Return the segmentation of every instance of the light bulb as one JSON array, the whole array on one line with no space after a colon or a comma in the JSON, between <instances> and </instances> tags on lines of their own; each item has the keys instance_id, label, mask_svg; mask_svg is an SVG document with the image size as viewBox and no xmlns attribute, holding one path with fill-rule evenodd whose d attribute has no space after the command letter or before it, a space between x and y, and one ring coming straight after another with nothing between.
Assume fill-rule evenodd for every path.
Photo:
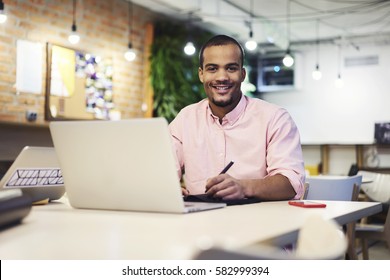
<instances>
[{"instance_id":1,"label":"light bulb","mask_svg":"<svg viewBox=\"0 0 390 280\"><path fill-rule=\"evenodd\" d=\"M283 63L286 67L290 67L294 64L294 60L292 56L289 53L288 51L283 59Z\"/></svg>"},{"instance_id":2,"label":"light bulb","mask_svg":"<svg viewBox=\"0 0 390 280\"><path fill-rule=\"evenodd\" d=\"M342 79L341 80L341 75L339 74L337 79L335 81L335 86L338 88L342 88L344 85L344 83Z\"/></svg>"},{"instance_id":3,"label":"light bulb","mask_svg":"<svg viewBox=\"0 0 390 280\"><path fill-rule=\"evenodd\" d=\"M315 70L312 72L312 76L314 80L320 80L322 78L322 74L319 70Z\"/></svg>"},{"instance_id":4,"label":"light bulb","mask_svg":"<svg viewBox=\"0 0 390 280\"><path fill-rule=\"evenodd\" d=\"M322 78L322 74L320 70L319 69L319 65L317 64L315 69L312 73L312 76L314 80L320 80Z\"/></svg>"},{"instance_id":5,"label":"light bulb","mask_svg":"<svg viewBox=\"0 0 390 280\"><path fill-rule=\"evenodd\" d=\"M248 49L250 51L252 51L256 49L257 47L257 42L252 39L248 40L245 44L246 49Z\"/></svg>"},{"instance_id":6,"label":"light bulb","mask_svg":"<svg viewBox=\"0 0 390 280\"><path fill-rule=\"evenodd\" d=\"M136 57L136 53L134 49L133 48L129 48L125 53L124 56L127 61L134 61Z\"/></svg>"},{"instance_id":7,"label":"light bulb","mask_svg":"<svg viewBox=\"0 0 390 280\"><path fill-rule=\"evenodd\" d=\"M80 40L80 36L76 33L71 33L73 34L69 35L68 40L71 44L75 44L79 43Z\"/></svg>"},{"instance_id":8,"label":"light bulb","mask_svg":"<svg viewBox=\"0 0 390 280\"><path fill-rule=\"evenodd\" d=\"M75 44L79 43L80 39L80 36L75 32L77 32L77 28L75 23L73 23L71 29L72 31L73 32L69 35L68 40L71 44Z\"/></svg>"},{"instance_id":9,"label":"light bulb","mask_svg":"<svg viewBox=\"0 0 390 280\"><path fill-rule=\"evenodd\" d=\"M4 5L3 1L0 1L0 24L4 23L7 19L7 15L5 13L4 9Z\"/></svg>"},{"instance_id":10,"label":"light bulb","mask_svg":"<svg viewBox=\"0 0 390 280\"><path fill-rule=\"evenodd\" d=\"M190 56L194 54L196 50L196 49L193 43L191 42L187 42L187 43L184 48L184 51L186 55Z\"/></svg>"},{"instance_id":11,"label":"light bulb","mask_svg":"<svg viewBox=\"0 0 390 280\"><path fill-rule=\"evenodd\" d=\"M0 11L0 24L5 23L7 19L7 15L2 12L4 11Z\"/></svg>"}]
</instances>

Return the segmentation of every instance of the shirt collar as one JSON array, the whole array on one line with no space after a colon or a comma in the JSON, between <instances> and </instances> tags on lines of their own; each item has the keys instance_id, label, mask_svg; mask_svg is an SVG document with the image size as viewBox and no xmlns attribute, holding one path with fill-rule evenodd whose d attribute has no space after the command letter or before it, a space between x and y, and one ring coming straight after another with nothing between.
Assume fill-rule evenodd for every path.
<instances>
[{"instance_id":1,"label":"shirt collar","mask_svg":"<svg viewBox=\"0 0 390 280\"><path fill-rule=\"evenodd\" d=\"M227 124L233 125L239 118L242 114L247 104L247 98L242 94L239 102L235 108L232 111L225 115L223 119L222 120L222 125ZM207 106L207 110L209 110L210 114L214 121L219 121L219 118L213 114L209 105Z\"/></svg>"}]
</instances>

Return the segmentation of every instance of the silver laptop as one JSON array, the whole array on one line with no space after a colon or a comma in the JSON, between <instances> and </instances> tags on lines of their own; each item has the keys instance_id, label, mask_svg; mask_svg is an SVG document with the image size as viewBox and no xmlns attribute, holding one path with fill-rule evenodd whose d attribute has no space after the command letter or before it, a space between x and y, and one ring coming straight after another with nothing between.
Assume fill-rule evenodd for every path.
<instances>
[{"instance_id":1,"label":"silver laptop","mask_svg":"<svg viewBox=\"0 0 390 280\"><path fill-rule=\"evenodd\" d=\"M175 163L167 121L162 118L151 118L147 119L133 119L117 121L57 121L49 123L53 141L60 163L70 204L76 208L159 212L186 213L225 207L225 203L195 203L183 201L180 184L176 170Z\"/></svg>"},{"instance_id":2,"label":"silver laptop","mask_svg":"<svg viewBox=\"0 0 390 280\"><path fill-rule=\"evenodd\" d=\"M56 200L62 197L65 193L65 189L61 171L55 150L53 147L39 147L25 146L0 181L0 188L9 189L21 189L23 193L28 194L31 198L33 202L44 200Z\"/></svg>"}]
</instances>

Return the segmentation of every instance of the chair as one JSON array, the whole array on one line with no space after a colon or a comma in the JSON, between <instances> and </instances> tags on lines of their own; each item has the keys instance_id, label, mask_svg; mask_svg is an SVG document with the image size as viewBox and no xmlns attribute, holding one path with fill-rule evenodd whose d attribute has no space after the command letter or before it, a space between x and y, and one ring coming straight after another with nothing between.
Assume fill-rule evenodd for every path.
<instances>
[{"instance_id":1,"label":"chair","mask_svg":"<svg viewBox=\"0 0 390 280\"><path fill-rule=\"evenodd\" d=\"M385 174L373 172L365 171L358 171L358 175L361 175L366 183L363 183L361 189L367 196L371 201L381 202L386 204L390 204L390 174Z\"/></svg>"},{"instance_id":2,"label":"chair","mask_svg":"<svg viewBox=\"0 0 390 280\"><path fill-rule=\"evenodd\" d=\"M318 176L307 176L306 181L310 186L307 195L307 200L325 200L348 201L352 201L357 200L358 195L362 184L362 175L348 176L333 176L322 175Z\"/></svg>"},{"instance_id":3,"label":"chair","mask_svg":"<svg viewBox=\"0 0 390 280\"><path fill-rule=\"evenodd\" d=\"M385 213L387 212L386 217L384 224L368 224L364 222L357 224L355 230L355 237L361 240L362 251L363 259L369 259L368 240L383 241L387 242L387 246L390 250L390 217L389 213L390 195L390 174L384 174L372 172L364 171L359 171L358 174L363 176L368 182L363 184L361 189L367 197L368 200L380 202L384 205Z\"/></svg>"},{"instance_id":4,"label":"chair","mask_svg":"<svg viewBox=\"0 0 390 280\"><path fill-rule=\"evenodd\" d=\"M385 241L390 250L390 217L389 212L387 212L386 219L383 225L364 224L362 223L356 225L355 232L355 238L361 240L362 244L362 255L365 260L369 259L368 240Z\"/></svg>"},{"instance_id":5,"label":"chair","mask_svg":"<svg viewBox=\"0 0 390 280\"><path fill-rule=\"evenodd\" d=\"M339 229L337 224L332 220L326 220L322 217L318 215L309 216L299 231L296 250L291 252L272 246L264 244L258 244L239 250L233 250L222 248L212 248L201 251L194 257L198 260L306 260L311 259L322 260L339 259L345 255L348 242L346 237Z\"/></svg>"},{"instance_id":6,"label":"chair","mask_svg":"<svg viewBox=\"0 0 390 280\"><path fill-rule=\"evenodd\" d=\"M306 181L311 186L308 190L307 197L308 200L326 200L349 201L356 201L358 197L361 185L362 185L362 175L348 176L326 176L322 175L318 176L307 176ZM345 230L348 238L348 244L347 257L350 259L357 259L357 256L355 246L355 223L350 223L345 226Z\"/></svg>"}]
</instances>

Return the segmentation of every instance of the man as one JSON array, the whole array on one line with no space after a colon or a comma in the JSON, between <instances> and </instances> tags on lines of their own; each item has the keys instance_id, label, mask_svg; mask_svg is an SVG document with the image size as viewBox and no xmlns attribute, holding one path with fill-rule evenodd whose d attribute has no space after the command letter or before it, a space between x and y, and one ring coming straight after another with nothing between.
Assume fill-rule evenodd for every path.
<instances>
[{"instance_id":1,"label":"man","mask_svg":"<svg viewBox=\"0 0 390 280\"><path fill-rule=\"evenodd\" d=\"M244 52L240 44L233 38L223 35L217 35L209 40L200 50L198 74L208 98L184 108L169 125L177 158L178 176L184 175L185 187L183 195L206 193L211 196L227 200L249 197L257 197L264 200L282 200L298 198L302 195L305 176L303 160L299 133L294 122L286 110L277 106L256 98L250 98L243 95L240 87L247 73L243 67L244 59ZM220 174L223 169L230 161L234 161L234 165L225 174Z\"/></svg>"}]
</instances>

